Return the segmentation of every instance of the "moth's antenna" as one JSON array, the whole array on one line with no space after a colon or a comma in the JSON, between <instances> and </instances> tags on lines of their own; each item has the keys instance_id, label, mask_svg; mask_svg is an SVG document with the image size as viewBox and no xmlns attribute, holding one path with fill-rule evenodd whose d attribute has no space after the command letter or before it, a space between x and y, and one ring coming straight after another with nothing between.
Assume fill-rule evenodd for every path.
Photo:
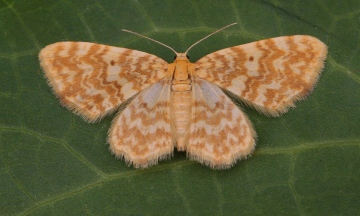
<instances>
[{"instance_id":1,"label":"moth's antenna","mask_svg":"<svg viewBox=\"0 0 360 216\"><path fill-rule=\"evenodd\" d=\"M177 56L178 54L174 49L169 46L158 41L148 37L135 32L130 31L125 29L122 29L122 31L134 34L147 39L157 43L168 48L173 51Z\"/></svg>"},{"instance_id":2,"label":"moth's antenna","mask_svg":"<svg viewBox=\"0 0 360 216\"><path fill-rule=\"evenodd\" d=\"M214 32L201 39L192 45L186 50L185 55L187 54L190 49L202 41L215 34L233 25L237 24L238 23L233 23L231 24L230 24L217 30Z\"/></svg>"}]
</instances>

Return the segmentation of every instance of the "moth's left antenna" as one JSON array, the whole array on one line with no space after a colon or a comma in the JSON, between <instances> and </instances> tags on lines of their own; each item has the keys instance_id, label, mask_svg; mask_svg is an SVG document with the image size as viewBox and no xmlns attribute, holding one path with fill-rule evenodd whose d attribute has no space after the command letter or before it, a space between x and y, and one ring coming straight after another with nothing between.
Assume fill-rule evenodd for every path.
<instances>
[{"instance_id":1,"label":"moth's left antenna","mask_svg":"<svg viewBox=\"0 0 360 216\"><path fill-rule=\"evenodd\" d=\"M147 39L157 43L168 48L173 51L177 56L178 54L174 49L167 45L158 41L148 37L135 32L124 29L122 29L122 31L134 34Z\"/></svg>"}]
</instances>

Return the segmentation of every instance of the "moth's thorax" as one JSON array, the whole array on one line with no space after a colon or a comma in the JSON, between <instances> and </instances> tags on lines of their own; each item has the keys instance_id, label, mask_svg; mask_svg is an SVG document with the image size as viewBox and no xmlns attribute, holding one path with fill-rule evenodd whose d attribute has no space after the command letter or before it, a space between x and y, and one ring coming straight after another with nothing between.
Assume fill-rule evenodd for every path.
<instances>
[{"instance_id":1,"label":"moth's thorax","mask_svg":"<svg viewBox=\"0 0 360 216\"><path fill-rule=\"evenodd\" d=\"M176 58L169 68L171 70L170 73L173 74L172 79L172 90L175 91L190 91L191 89L191 78L194 72L194 67L193 62L192 64L184 53L180 53L178 54L177 54Z\"/></svg>"}]
</instances>

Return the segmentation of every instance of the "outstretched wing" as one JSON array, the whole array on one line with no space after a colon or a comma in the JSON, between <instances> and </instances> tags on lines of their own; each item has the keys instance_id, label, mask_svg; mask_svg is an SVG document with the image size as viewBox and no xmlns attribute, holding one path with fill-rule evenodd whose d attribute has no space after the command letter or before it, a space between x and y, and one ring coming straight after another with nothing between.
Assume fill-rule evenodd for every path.
<instances>
[{"instance_id":1,"label":"outstretched wing","mask_svg":"<svg viewBox=\"0 0 360 216\"><path fill-rule=\"evenodd\" d=\"M314 37L303 35L272 38L234 47L227 48L207 55L199 60L195 64L195 71L196 75L225 89L230 91L260 111L273 116L277 116L287 111L289 107L294 106L294 101L304 98L313 88L323 67L327 52L327 46L319 40Z\"/></svg>"},{"instance_id":2,"label":"outstretched wing","mask_svg":"<svg viewBox=\"0 0 360 216\"><path fill-rule=\"evenodd\" d=\"M255 132L252 127L251 123L242 111L223 93L219 87L204 80L199 78L195 78L193 88L193 97L194 101L192 109L192 116L190 129L189 142L187 146L187 152L189 157L209 166L216 169L222 169L231 167L238 159L244 158L254 150L255 146Z\"/></svg>"},{"instance_id":3,"label":"outstretched wing","mask_svg":"<svg viewBox=\"0 0 360 216\"><path fill-rule=\"evenodd\" d=\"M80 115L89 121L95 121L100 118L116 109L120 104L143 89L158 81L165 76L168 64L163 60L153 55L139 51L85 42L59 42L48 46L41 50L39 57L41 65L51 86L63 105Z\"/></svg>"},{"instance_id":4,"label":"outstretched wing","mask_svg":"<svg viewBox=\"0 0 360 216\"><path fill-rule=\"evenodd\" d=\"M127 162L137 168L145 168L149 166L157 164L159 160L167 158L173 153L174 147L174 143L170 123L170 105L170 81L166 79L163 79L143 91L133 99L129 105L114 119L109 135L109 141L112 152L118 157L124 157Z\"/></svg>"}]
</instances>

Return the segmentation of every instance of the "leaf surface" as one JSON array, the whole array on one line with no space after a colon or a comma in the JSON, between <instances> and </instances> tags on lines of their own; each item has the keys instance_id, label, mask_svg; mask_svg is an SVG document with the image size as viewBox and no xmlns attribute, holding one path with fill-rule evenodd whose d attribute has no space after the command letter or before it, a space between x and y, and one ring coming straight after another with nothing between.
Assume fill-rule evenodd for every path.
<instances>
[{"instance_id":1,"label":"leaf surface","mask_svg":"<svg viewBox=\"0 0 360 216\"><path fill-rule=\"evenodd\" d=\"M78 0L74 1L14 0L2 0L0 7L0 215L238 215L360 215L360 60L360 4L358 0L315 0L281 1L277 0L229 1L204 0L200 1L152 1ZM215 171L185 158L187 154L175 152L173 158L149 169L138 170L127 166L122 160L116 160L108 149L107 132L114 115L106 117L103 121L94 124L86 123L78 116L62 107L47 84L37 58L39 51L46 45L60 41L85 41L129 48L148 52L171 62L174 55L171 51L150 41L121 31L127 29L144 34L171 46L179 52L183 52L194 42L215 30L233 22L238 24L205 40L190 51L189 55L193 62L207 54L224 48L263 39L285 35L304 34L315 36L328 45L329 53L324 70L314 91L306 100L296 103L297 107L279 118L266 117L247 107L242 107L253 123L258 135L256 151L250 159L238 162L231 170Z\"/></svg>"}]
</instances>

